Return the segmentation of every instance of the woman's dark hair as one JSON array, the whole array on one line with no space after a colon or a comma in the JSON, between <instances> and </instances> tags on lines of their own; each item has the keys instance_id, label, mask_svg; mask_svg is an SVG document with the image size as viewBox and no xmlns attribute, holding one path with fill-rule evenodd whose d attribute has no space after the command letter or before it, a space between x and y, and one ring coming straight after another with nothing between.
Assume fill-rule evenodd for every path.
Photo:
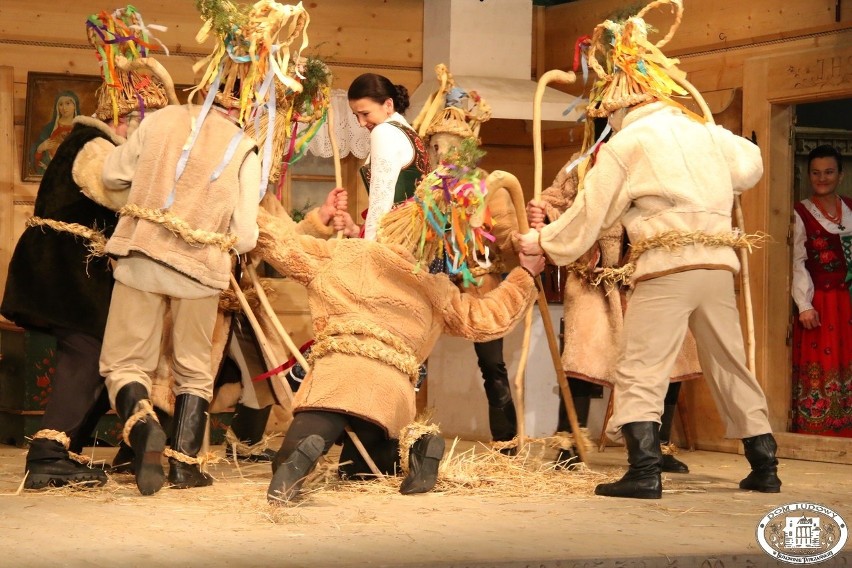
<instances>
[{"instance_id":1,"label":"woman's dark hair","mask_svg":"<svg viewBox=\"0 0 852 568\"><path fill-rule=\"evenodd\" d=\"M379 104L383 104L388 98L392 99L395 111L401 114L405 112L410 105L409 94L407 88L402 85L394 85L388 78L381 75L370 73L365 73L356 78L349 87L348 92L348 100L354 100L368 98Z\"/></svg>"},{"instance_id":2,"label":"woman's dark hair","mask_svg":"<svg viewBox=\"0 0 852 568\"><path fill-rule=\"evenodd\" d=\"M841 153L833 146L826 144L818 146L811 150L808 156L808 168L809 170L813 160L817 158L827 158L831 157L835 158L838 168L838 172L843 172L843 158Z\"/></svg>"}]
</instances>

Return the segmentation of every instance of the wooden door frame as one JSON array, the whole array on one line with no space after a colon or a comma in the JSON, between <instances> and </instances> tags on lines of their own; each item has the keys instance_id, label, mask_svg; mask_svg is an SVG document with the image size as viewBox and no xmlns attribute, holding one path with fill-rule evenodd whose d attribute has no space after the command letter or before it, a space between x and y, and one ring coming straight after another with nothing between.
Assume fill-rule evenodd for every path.
<instances>
[{"instance_id":1,"label":"wooden door frame","mask_svg":"<svg viewBox=\"0 0 852 568\"><path fill-rule=\"evenodd\" d=\"M772 239L751 255L751 285L755 299L755 323L758 379L767 396L770 422L779 444L779 456L842 463L852 463L852 439L836 438L788 433L792 396L790 365L791 353L786 342L790 310L791 253L790 238L792 203L793 147L791 141L792 106L796 104L852 97L852 41L829 46L750 59L745 62L744 75L743 135L747 137L754 135L763 155L765 172L757 186L743 195L743 207L748 231L764 230Z\"/></svg>"}]
</instances>

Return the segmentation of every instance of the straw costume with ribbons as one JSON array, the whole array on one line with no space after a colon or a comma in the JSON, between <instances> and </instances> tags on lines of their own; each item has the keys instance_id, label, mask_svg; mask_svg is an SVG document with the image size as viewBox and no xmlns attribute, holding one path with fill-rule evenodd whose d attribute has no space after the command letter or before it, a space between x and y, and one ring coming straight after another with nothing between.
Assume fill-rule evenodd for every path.
<instances>
[{"instance_id":1,"label":"straw costume with ribbons","mask_svg":"<svg viewBox=\"0 0 852 568\"><path fill-rule=\"evenodd\" d=\"M113 287L113 273L102 248L116 225L116 211L126 198L126 192L109 192L103 188L101 174L105 155L124 142L105 121L121 122L128 114L161 108L175 99L168 74L149 55L148 46L158 43L149 32L158 26L145 26L137 10L129 8L91 15L85 24L100 63L106 63L96 117L75 116L73 129L57 150L39 186L33 217L29 219L12 256L2 308L2 314L23 327L45 329L57 338L57 352L51 384L52 388L40 429L34 436L27 457L26 488L93 482L101 485L107 480L102 470L92 470L68 459L79 452L106 408L93 405L103 390L103 382L97 366Z\"/></svg>"},{"instance_id":2,"label":"straw costume with ribbons","mask_svg":"<svg viewBox=\"0 0 852 568\"><path fill-rule=\"evenodd\" d=\"M733 248L741 242L739 233L731 230L731 214L737 193L753 187L764 171L759 149L749 141L683 110L672 98L672 92L691 92L707 113L706 106L674 65L658 49L670 38L683 12L680 0L653 2L638 14L621 23L606 22L598 27L590 45L589 60L601 80L594 88L589 113L607 117L618 132L596 155L594 167L586 170L577 199L563 215L522 242L524 250L543 250L559 264L571 263L588 250L601 230L621 221L637 254L628 277L634 289L624 319L624 342L616 369L614 412L606 432L614 439L625 439L630 469L618 482L598 485L595 493L606 496L657 499L662 496L659 422L670 371L689 328L702 349L705 377L719 395L719 409L725 424L727 438L741 438L753 472L740 483L740 488L774 493L781 490L765 398L753 373L746 366L732 277L742 267ZM647 41L647 29L642 18L649 9L662 5L674 6L677 14L673 28L656 46ZM595 56L601 43L611 43L612 49L604 53L608 72L604 72ZM614 37L602 42L604 28Z\"/></svg>"},{"instance_id":3,"label":"straw costume with ribbons","mask_svg":"<svg viewBox=\"0 0 852 568\"><path fill-rule=\"evenodd\" d=\"M533 295L533 280L524 270L513 270L499 288L480 300L461 293L445 274L430 274L427 266L438 256L447 257L460 275L470 271L469 250L484 250L484 232L474 219L484 206L484 186L481 172L464 164L449 164L425 179L413 197L384 216L375 241L360 239L319 240L293 234L293 223L283 217L273 218L261 210L258 221L260 232L257 252L277 270L307 287L316 340L311 351L311 371L294 397L294 419L277 458L278 468L267 495L272 502L298 493L298 482L343 430L342 424L318 442L304 427L307 422L342 418L377 442L367 447L381 471L392 471L399 458L388 460L386 449L400 438L402 430L415 419L415 390L419 366L443 332L482 342L502 336L516 323ZM433 433L415 441L409 455L413 473L401 487L403 493L427 491L434 484L444 441ZM452 230L445 230L447 221L455 223Z\"/></svg>"},{"instance_id":4,"label":"straw costume with ribbons","mask_svg":"<svg viewBox=\"0 0 852 568\"><path fill-rule=\"evenodd\" d=\"M442 161L476 164L485 153L479 147L479 132L481 124L491 118L491 107L477 92L468 92L457 85L445 65L439 64L435 69L440 86L427 102L414 122L428 149L432 166L437 168ZM498 286L503 274L518 265L517 255L512 238L518 227L517 215L507 191L500 188L489 195L483 225L487 232L485 255L473 248L475 255L469 259L471 275L475 278L474 286L457 276L457 280L463 291L481 297ZM515 407L503 353L503 338L474 344L488 405L488 417L493 449L512 456L517 450L518 413ZM461 161L454 156L465 155ZM435 100L444 105L441 109Z\"/></svg>"}]
</instances>

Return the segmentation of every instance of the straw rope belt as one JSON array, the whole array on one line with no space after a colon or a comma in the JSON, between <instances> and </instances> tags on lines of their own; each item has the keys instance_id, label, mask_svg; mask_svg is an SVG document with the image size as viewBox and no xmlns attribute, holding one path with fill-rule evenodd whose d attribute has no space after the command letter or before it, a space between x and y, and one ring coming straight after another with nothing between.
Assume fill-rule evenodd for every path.
<instances>
[{"instance_id":1,"label":"straw rope belt","mask_svg":"<svg viewBox=\"0 0 852 568\"><path fill-rule=\"evenodd\" d=\"M87 246L92 256L102 256L106 255L105 248L107 240L102 231L84 226L76 223L71 223L42 218L37 216L28 218L25 224L29 227L47 227L59 232L66 232L83 238L89 241Z\"/></svg>"},{"instance_id":2,"label":"straw rope belt","mask_svg":"<svg viewBox=\"0 0 852 568\"><path fill-rule=\"evenodd\" d=\"M236 236L230 233L226 234L191 228L187 222L168 211L146 208L133 204L128 204L119 211L120 215L149 221L161 225L191 246L216 246L224 252L230 251L234 246L237 240Z\"/></svg>"},{"instance_id":3,"label":"straw rope belt","mask_svg":"<svg viewBox=\"0 0 852 568\"><path fill-rule=\"evenodd\" d=\"M33 440L38 439L47 439L61 444L68 453L69 458L81 464L91 466L91 460L86 456L69 451L70 443L70 438L64 432L48 429L43 429L36 432L32 437Z\"/></svg>"},{"instance_id":4,"label":"straw rope belt","mask_svg":"<svg viewBox=\"0 0 852 568\"><path fill-rule=\"evenodd\" d=\"M661 248L671 251L690 245L700 245L714 247L745 248L750 252L760 244L770 237L764 233L746 234L736 231L718 234L708 234L700 231L692 232L668 231L641 241L631 246L631 251L626 264L620 267L607 267L593 273L591 283L596 286L603 284L609 288L628 282L631 276L635 271L637 259L644 253L650 250Z\"/></svg>"},{"instance_id":5,"label":"straw rope belt","mask_svg":"<svg viewBox=\"0 0 852 568\"><path fill-rule=\"evenodd\" d=\"M389 332L373 324L365 322L331 323L319 334L311 348L309 362L312 366L315 361L330 353L339 353L349 355L356 355L366 357L394 367L408 376L412 384L416 384L419 374L419 361L409 347L398 338ZM359 335L378 340L385 345L366 344L355 339Z\"/></svg>"}]
</instances>

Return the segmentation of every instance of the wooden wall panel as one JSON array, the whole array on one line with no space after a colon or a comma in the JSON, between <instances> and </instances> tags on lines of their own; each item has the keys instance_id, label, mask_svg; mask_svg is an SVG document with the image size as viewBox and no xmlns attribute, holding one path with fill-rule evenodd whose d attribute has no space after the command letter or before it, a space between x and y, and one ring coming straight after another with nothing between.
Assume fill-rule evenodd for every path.
<instances>
[{"instance_id":1,"label":"wooden wall panel","mask_svg":"<svg viewBox=\"0 0 852 568\"><path fill-rule=\"evenodd\" d=\"M14 95L13 72L10 67L0 66L0 268L0 290L4 290L7 272L5 268L9 263L14 246L14 234L11 220L13 213L13 196L12 192L14 164L14 150L13 99Z\"/></svg>"},{"instance_id":2,"label":"wooden wall panel","mask_svg":"<svg viewBox=\"0 0 852 568\"><path fill-rule=\"evenodd\" d=\"M686 0L682 23L670 43L665 46L665 55L678 56L690 53L748 45L769 40L786 39L822 32L852 28L852 9L841 10L841 21L835 22L835 0L788 0L782 3L775 0L759 0L748 2L729 0L710 2ZM595 26L617 11L625 7L624 0L578 0L572 3L546 8L546 61L549 69L558 68L568 69L572 64L574 43L580 36L592 34ZM650 37L655 41L667 32L673 20L667 7L649 12L646 20L662 33Z\"/></svg>"}]
</instances>

